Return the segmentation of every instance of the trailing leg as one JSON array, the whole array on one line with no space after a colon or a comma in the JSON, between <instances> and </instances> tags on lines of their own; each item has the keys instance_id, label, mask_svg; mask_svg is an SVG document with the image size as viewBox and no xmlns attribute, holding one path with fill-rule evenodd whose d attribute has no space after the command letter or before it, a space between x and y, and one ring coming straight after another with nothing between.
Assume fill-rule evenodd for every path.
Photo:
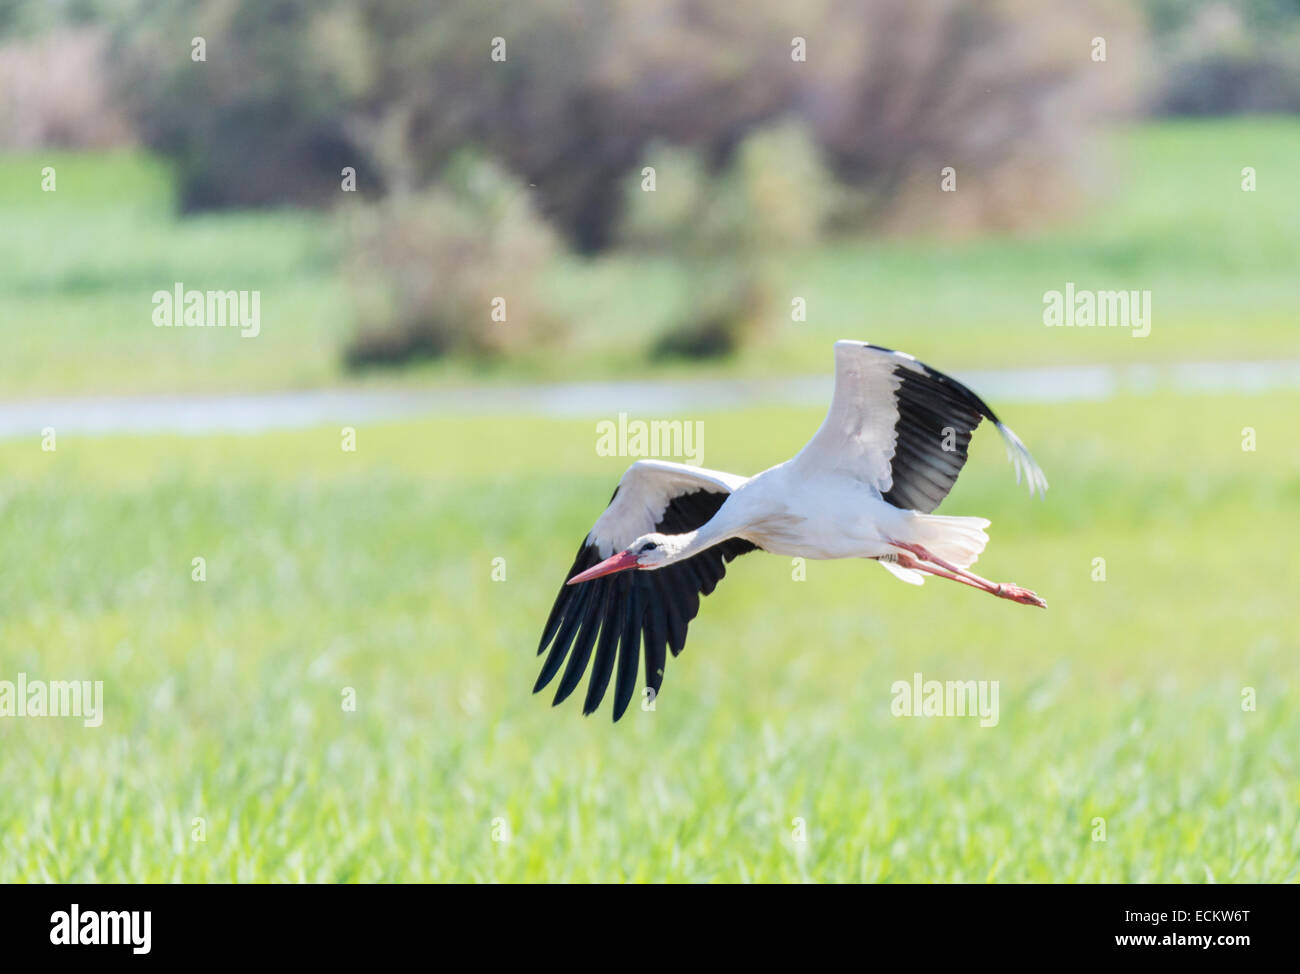
<instances>
[{"instance_id":1,"label":"trailing leg","mask_svg":"<svg viewBox=\"0 0 1300 974\"><path fill-rule=\"evenodd\" d=\"M961 583L999 597L1025 604L1046 608L1046 602L1034 592L1014 584L993 582L934 556L922 546L891 541L893 546L900 549L897 563L901 567L937 576Z\"/></svg>"}]
</instances>

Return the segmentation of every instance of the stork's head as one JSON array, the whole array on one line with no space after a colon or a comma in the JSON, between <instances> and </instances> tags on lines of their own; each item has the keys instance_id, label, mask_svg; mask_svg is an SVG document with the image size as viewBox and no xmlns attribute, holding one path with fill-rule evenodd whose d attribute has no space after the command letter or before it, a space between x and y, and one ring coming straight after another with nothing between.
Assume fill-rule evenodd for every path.
<instances>
[{"instance_id":1,"label":"stork's head","mask_svg":"<svg viewBox=\"0 0 1300 974\"><path fill-rule=\"evenodd\" d=\"M649 570L660 568L672 561L680 547L674 537L658 533L649 533L638 538L624 550L569 579L567 584L576 584L607 575L632 569Z\"/></svg>"}]
</instances>

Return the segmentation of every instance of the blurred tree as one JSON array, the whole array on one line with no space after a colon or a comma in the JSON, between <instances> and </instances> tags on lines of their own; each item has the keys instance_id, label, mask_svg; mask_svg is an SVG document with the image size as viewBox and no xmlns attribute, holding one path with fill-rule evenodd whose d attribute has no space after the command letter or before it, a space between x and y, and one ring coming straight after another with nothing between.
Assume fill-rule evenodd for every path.
<instances>
[{"instance_id":1,"label":"blurred tree","mask_svg":"<svg viewBox=\"0 0 1300 974\"><path fill-rule=\"evenodd\" d=\"M342 167L357 162L357 151L346 130L346 107L365 96L370 87L368 37L363 30L333 27L334 20L349 17L348 4L301 0L136 0L129 15L117 21L116 42L119 95L131 111L147 145L176 160L180 181L180 201L185 209L319 201L337 197ZM203 61L194 60L193 37L204 39Z\"/></svg>"},{"instance_id":2,"label":"blurred tree","mask_svg":"<svg viewBox=\"0 0 1300 974\"><path fill-rule=\"evenodd\" d=\"M1250 112L1300 112L1300 4L1300 0L1244 0L1172 4L1164 0L1150 0L1152 22L1160 25L1158 73L1152 82L1151 106L1158 114L1220 115Z\"/></svg>"},{"instance_id":3,"label":"blurred tree","mask_svg":"<svg viewBox=\"0 0 1300 974\"><path fill-rule=\"evenodd\" d=\"M535 188L540 210L582 251L597 251L612 241L620 216L624 181L654 142L690 146L709 170L722 171L750 131L784 116L802 119L837 177L887 205L908 174L938 161L988 170L1043 147L1056 151L1123 88L1121 65L1100 73L1087 59L1087 39L1109 25L1120 39L1128 25L1099 0L1078 3L993 0L958 5L944 0L808 0L796 7L774 0L724 4L695 0L451 0L433 5L397 0L137 0L117 22L119 87L150 144L178 160L186 207L334 201L342 165L356 166L364 192L429 186L459 149L478 145ZM191 62L189 39L198 34L207 40L207 62Z\"/></svg>"}]
</instances>

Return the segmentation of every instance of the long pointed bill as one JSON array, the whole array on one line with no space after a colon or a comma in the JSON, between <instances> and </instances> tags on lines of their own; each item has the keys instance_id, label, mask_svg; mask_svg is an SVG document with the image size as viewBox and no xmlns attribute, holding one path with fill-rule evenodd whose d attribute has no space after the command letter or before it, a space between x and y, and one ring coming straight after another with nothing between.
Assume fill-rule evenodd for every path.
<instances>
[{"instance_id":1,"label":"long pointed bill","mask_svg":"<svg viewBox=\"0 0 1300 974\"><path fill-rule=\"evenodd\" d=\"M573 585L611 574L632 569L637 567L637 556L626 551L618 553L607 559L569 579L566 584Z\"/></svg>"}]
</instances>

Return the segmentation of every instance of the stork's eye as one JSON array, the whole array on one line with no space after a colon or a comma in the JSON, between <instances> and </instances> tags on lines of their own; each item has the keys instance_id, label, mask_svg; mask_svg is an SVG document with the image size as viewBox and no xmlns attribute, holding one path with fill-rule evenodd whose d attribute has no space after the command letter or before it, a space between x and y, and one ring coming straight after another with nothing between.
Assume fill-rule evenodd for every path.
<instances>
[{"instance_id":1,"label":"stork's eye","mask_svg":"<svg viewBox=\"0 0 1300 974\"><path fill-rule=\"evenodd\" d=\"M643 544L638 550L637 554L645 553L655 549L658 547L657 542L649 541Z\"/></svg>"}]
</instances>

